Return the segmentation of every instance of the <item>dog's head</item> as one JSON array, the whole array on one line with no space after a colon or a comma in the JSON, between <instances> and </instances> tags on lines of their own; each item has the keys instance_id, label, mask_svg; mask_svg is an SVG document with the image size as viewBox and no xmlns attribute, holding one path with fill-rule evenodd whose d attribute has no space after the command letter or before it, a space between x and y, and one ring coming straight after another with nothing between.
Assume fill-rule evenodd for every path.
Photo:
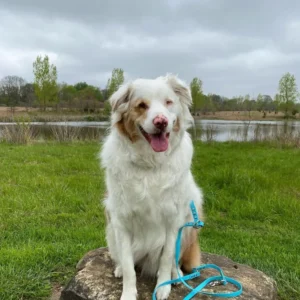
<instances>
[{"instance_id":1,"label":"dog's head","mask_svg":"<svg viewBox=\"0 0 300 300\"><path fill-rule=\"evenodd\" d=\"M182 133L192 124L193 120L189 110L192 100L189 86L174 75L169 75L152 79L138 79L122 86L109 99L112 109L112 125L117 127L120 133L126 137L133 143L140 141L144 141L156 152L163 152L167 150L169 146L169 141L174 140L175 136L182 136Z\"/></svg>"}]
</instances>

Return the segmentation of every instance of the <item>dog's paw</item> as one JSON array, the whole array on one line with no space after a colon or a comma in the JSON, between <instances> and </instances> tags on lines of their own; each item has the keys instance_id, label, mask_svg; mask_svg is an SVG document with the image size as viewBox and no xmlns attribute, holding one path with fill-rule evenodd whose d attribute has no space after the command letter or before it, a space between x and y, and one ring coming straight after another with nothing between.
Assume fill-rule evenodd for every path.
<instances>
[{"instance_id":1,"label":"dog's paw","mask_svg":"<svg viewBox=\"0 0 300 300\"><path fill-rule=\"evenodd\" d=\"M176 267L175 269L174 267L172 270L172 280L178 279L179 277L177 271ZM181 278L183 276L183 272L179 269L179 272ZM174 283L174 285L179 285L180 283L181 282L178 282Z\"/></svg>"},{"instance_id":2,"label":"dog's paw","mask_svg":"<svg viewBox=\"0 0 300 300\"><path fill-rule=\"evenodd\" d=\"M122 267L121 266L117 266L114 271L114 276L117 278L121 278L123 276Z\"/></svg>"},{"instance_id":3,"label":"dog's paw","mask_svg":"<svg viewBox=\"0 0 300 300\"><path fill-rule=\"evenodd\" d=\"M168 299L169 295L171 291L171 285L165 285L167 286L163 286L158 289L156 295L157 300L164 300Z\"/></svg>"},{"instance_id":4,"label":"dog's paw","mask_svg":"<svg viewBox=\"0 0 300 300\"><path fill-rule=\"evenodd\" d=\"M137 298L137 290L135 289L130 289L128 290L123 290L122 295L120 299L121 300L136 300Z\"/></svg>"}]
</instances>

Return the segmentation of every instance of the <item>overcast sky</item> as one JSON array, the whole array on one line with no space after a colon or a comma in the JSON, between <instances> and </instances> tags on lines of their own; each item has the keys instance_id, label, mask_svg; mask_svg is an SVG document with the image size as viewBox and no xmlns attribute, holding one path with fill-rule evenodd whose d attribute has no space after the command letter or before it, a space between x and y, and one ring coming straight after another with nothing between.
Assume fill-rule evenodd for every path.
<instances>
[{"instance_id":1,"label":"overcast sky","mask_svg":"<svg viewBox=\"0 0 300 300\"><path fill-rule=\"evenodd\" d=\"M82 80L104 88L113 68L123 68L128 79L139 77L153 78L170 72L175 73L188 82L194 77L202 78L204 93L217 93L228 97L249 94L254 97L259 93L275 95L281 74L291 71L300 81L300 0L294 0L167 0L88 0L84 1L72 0L0 0L0 78L10 74L24 77L28 81L33 81L32 64L38 54L48 54L52 62L57 66L59 80L72 84Z\"/></svg>"}]
</instances>

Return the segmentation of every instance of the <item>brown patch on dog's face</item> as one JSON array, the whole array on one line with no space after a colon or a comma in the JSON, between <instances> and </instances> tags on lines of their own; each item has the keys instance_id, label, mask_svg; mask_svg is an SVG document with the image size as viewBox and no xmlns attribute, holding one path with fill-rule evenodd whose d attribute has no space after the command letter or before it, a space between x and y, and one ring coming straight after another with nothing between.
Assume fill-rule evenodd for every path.
<instances>
[{"instance_id":1,"label":"brown patch on dog's face","mask_svg":"<svg viewBox=\"0 0 300 300\"><path fill-rule=\"evenodd\" d=\"M139 140L141 137L138 127L139 124L146 119L147 115L147 111L149 107L150 102L144 99L138 99L134 101L130 101L128 109L122 116L122 118L116 125L120 133L128 137L131 141L133 143Z\"/></svg>"},{"instance_id":2,"label":"brown patch on dog's face","mask_svg":"<svg viewBox=\"0 0 300 300\"><path fill-rule=\"evenodd\" d=\"M180 128L180 121L178 117L177 118L174 125L173 130L175 132L179 132Z\"/></svg>"}]
</instances>

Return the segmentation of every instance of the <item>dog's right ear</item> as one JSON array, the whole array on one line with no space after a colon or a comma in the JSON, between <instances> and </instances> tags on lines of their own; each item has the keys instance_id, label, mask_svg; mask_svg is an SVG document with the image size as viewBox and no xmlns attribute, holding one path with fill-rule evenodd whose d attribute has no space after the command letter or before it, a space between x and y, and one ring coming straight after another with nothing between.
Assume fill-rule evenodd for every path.
<instances>
[{"instance_id":1,"label":"dog's right ear","mask_svg":"<svg viewBox=\"0 0 300 300\"><path fill-rule=\"evenodd\" d=\"M120 86L118 90L112 94L110 98L109 97L109 102L112 108L112 112L120 111L124 110L128 103L130 99L131 93L131 89L130 84L127 84Z\"/></svg>"}]
</instances>

